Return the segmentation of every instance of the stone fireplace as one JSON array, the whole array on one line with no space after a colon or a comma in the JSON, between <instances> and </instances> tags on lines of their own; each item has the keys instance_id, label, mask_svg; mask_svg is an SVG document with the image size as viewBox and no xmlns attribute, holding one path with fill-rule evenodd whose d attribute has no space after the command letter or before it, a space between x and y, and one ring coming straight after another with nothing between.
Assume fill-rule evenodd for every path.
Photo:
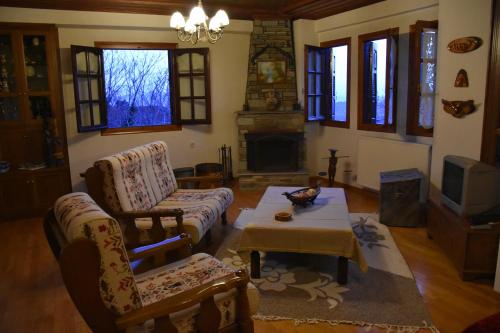
<instances>
[{"instance_id":1,"label":"stone fireplace","mask_svg":"<svg viewBox=\"0 0 500 333\"><path fill-rule=\"evenodd\" d=\"M261 189L271 185L284 186L307 186L309 177L306 168L306 156L304 132L304 117L302 112L290 111L239 111L237 115L237 119L239 139L239 152L238 157L240 166L239 175L240 189Z\"/></svg>"},{"instance_id":2,"label":"stone fireplace","mask_svg":"<svg viewBox=\"0 0 500 333\"><path fill-rule=\"evenodd\" d=\"M308 186L308 173L306 169L306 159L304 131L304 116L302 110L294 111L297 107L296 71L293 47L293 34L291 29L292 23L287 20L255 20L250 46L245 104L245 111L237 112L237 120L239 140L239 173L240 189L260 189L271 185L292 186ZM262 75L275 69L279 69L275 76L267 77ZM267 72L262 71L267 68Z\"/></svg>"}]
</instances>

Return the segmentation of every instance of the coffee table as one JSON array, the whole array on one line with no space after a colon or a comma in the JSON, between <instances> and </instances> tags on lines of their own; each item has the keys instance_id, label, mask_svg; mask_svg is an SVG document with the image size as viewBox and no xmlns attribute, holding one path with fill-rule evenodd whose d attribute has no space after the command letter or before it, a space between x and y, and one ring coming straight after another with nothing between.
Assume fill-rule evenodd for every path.
<instances>
[{"instance_id":1,"label":"coffee table","mask_svg":"<svg viewBox=\"0 0 500 333\"><path fill-rule=\"evenodd\" d=\"M345 194L343 188L323 188L313 204L306 207L294 206L281 193L290 192L300 188L292 187L282 187L272 186L267 188L256 209L253 216L243 230L239 246L239 252L250 252L251 260L251 277L260 279L260 256L258 251L269 252L287 252L321 254L338 256L338 263L337 280L339 284L347 284L348 270L348 259L356 260L362 270L366 271L367 266L349 221L349 214ZM274 219L274 215L281 211L289 212L294 216L290 222L279 222Z\"/></svg>"}]
</instances>

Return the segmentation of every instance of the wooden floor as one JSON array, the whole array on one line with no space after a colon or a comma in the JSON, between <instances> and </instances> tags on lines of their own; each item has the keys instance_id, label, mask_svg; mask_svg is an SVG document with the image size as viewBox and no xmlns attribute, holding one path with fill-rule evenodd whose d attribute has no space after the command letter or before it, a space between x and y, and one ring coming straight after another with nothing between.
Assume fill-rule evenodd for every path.
<instances>
[{"instance_id":1,"label":"wooden floor","mask_svg":"<svg viewBox=\"0 0 500 333\"><path fill-rule=\"evenodd\" d=\"M19 332L90 332L72 303L63 285L56 261L52 256L44 237L41 218L0 223L0 313L0 332L14 333ZM430 311L434 323L441 332L459 332L471 323L486 316L500 311L500 295L492 290L492 280L474 283L461 281L451 263L443 254L434 242L427 238L425 229L391 228L394 238L414 274L419 289ZM326 324L306 325L295 326L292 322L270 322L256 321L256 332L270 333L275 332L366 332L364 328L349 326L330 326ZM378 200L375 194L355 189L346 189L351 212L375 212L378 208ZM235 189L235 203L229 208L228 216L230 223L234 222L239 213L240 208L255 207L263 192L253 191L241 191ZM214 244L208 251L212 253L222 238L219 234L220 227L215 229L213 237Z\"/></svg>"}]
</instances>

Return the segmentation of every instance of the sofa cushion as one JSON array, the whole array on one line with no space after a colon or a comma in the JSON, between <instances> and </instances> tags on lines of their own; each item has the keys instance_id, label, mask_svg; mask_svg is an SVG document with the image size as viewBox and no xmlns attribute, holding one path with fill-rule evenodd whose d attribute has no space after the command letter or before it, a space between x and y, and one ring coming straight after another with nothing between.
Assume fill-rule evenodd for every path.
<instances>
[{"instance_id":1,"label":"sofa cushion","mask_svg":"<svg viewBox=\"0 0 500 333\"><path fill-rule=\"evenodd\" d=\"M234 274L234 270L208 254L203 253L199 253L188 258L148 272L136 276L137 286L145 305L151 304L169 298L182 292L187 291L218 279ZM236 301L237 291L234 289L228 292L217 294L215 298L216 305L221 313L221 319L220 328L225 327L235 322L236 314ZM194 332L195 317L199 312L199 305L197 305L185 310L177 312L171 315L171 319L173 323L177 328L179 332ZM253 314L257 311L259 300L259 294L257 290L253 285L249 283L247 293L249 300L251 313Z\"/></svg>"},{"instance_id":2,"label":"sofa cushion","mask_svg":"<svg viewBox=\"0 0 500 333\"><path fill-rule=\"evenodd\" d=\"M216 215L219 216L231 205L234 199L234 195L231 189L227 188L216 188L214 189L180 189L167 198L158 203L158 206L168 206L181 208L186 207L190 207L194 201L198 204L204 204L213 207L216 211Z\"/></svg>"},{"instance_id":3,"label":"sofa cushion","mask_svg":"<svg viewBox=\"0 0 500 333\"><path fill-rule=\"evenodd\" d=\"M122 212L123 210L120 203L116 189L113 173L113 168L111 163L106 160L99 160L94 163L94 166L100 170L102 174L102 189L106 205L114 212Z\"/></svg>"},{"instance_id":4,"label":"sofa cushion","mask_svg":"<svg viewBox=\"0 0 500 333\"><path fill-rule=\"evenodd\" d=\"M179 208L183 210L183 223L187 233L191 235L194 243L198 243L202 237L212 226L233 201L233 192L227 188L219 188L215 189L202 190L186 189L179 189L167 198L156 205L152 210L161 210ZM171 217L164 217L161 224L168 230L170 235L175 229L176 225L175 218ZM150 229L152 226L152 219L144 218L142 219L136 219L136 226L140 229Z\"/></svg>"},{"instance_id":5,"label":"sofa cushion","mask_svg":"<svg viewBox=\"0 0 500 333\"><path fill-rule=\"evenodd\" d=\"M152 163L152 155L144 153L144 149L139 147L100 159L95 164L100 170L104 170L103 176L108 177L112 176L113 180L107 179L104 180L107 203L110 208L117 206L116 199L118 200L120 211L129 211L148 210L155 206L158 202L149 175L148 168ZM116 196L112 193L110 186L114 186L114 192Z\"/></svg>"},{"instance_id":6,"label":"sofa cushion","mask_svg":"<svg viewBox=\"0 0 500 333\"><path fill-rule=\"evenodd\" d=\"M139 294L124 245L120 228L117 222L106 213L85 193L72 193L59 198L56 202L54 208L55 217L68 242L81 238L89 239L95 242L101 256L101 265L100 288L101 296L105 305L116 314L123 314L142 306Z\"/></svg>"},{"instance_id":7,"label":"sofa cushion","mask_svg":"<svg viewBox=\"0 0 500 333\"><path fill-rule=\"evenodd\" d=\"M167 144L161 141L157 141L137 148L143 150L144 155L148 157L146 161L148 162L146 166L148 174L157 202L159 202L169 196L177 190L177 184L170 160Z\"/></svg>"},{"instance_id":8,"label":"sofa cushion","mask_svg":"<svg viewBox=\"0 0 500 333\"><path fill-rule=\"evenodd\" d=\"M136 283L144 305L149 305L167 298L211 282L215 280L234 275L234 270L208 254L203 253L199 253L187 258L162 267L158 269L146 272L145 274L136 277Z\"/></svg>"}]
</instances>

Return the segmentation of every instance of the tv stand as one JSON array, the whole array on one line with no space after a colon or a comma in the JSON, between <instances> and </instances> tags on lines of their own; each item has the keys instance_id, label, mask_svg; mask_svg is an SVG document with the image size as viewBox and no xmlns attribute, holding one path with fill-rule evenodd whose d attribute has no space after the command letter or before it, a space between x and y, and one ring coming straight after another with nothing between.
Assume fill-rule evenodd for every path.
<instances>
[{"instance_id":1,"label":"tv stand","mask_svg":"<svg viewBox=\"0 0 500 333\"><path fill-rule=\"evenodd\" d=\"M427 232L429 237L437 242L448 257L454 264L463 280L472 280L478 278L489 278L495 275L499 244L500 230L500 224L495 224L489 229L473 229L470 222L467 218L459 216L447 207L441 203L441 193L438 189L431 185L427 209Z\"/></svg>"}]
</instances>

